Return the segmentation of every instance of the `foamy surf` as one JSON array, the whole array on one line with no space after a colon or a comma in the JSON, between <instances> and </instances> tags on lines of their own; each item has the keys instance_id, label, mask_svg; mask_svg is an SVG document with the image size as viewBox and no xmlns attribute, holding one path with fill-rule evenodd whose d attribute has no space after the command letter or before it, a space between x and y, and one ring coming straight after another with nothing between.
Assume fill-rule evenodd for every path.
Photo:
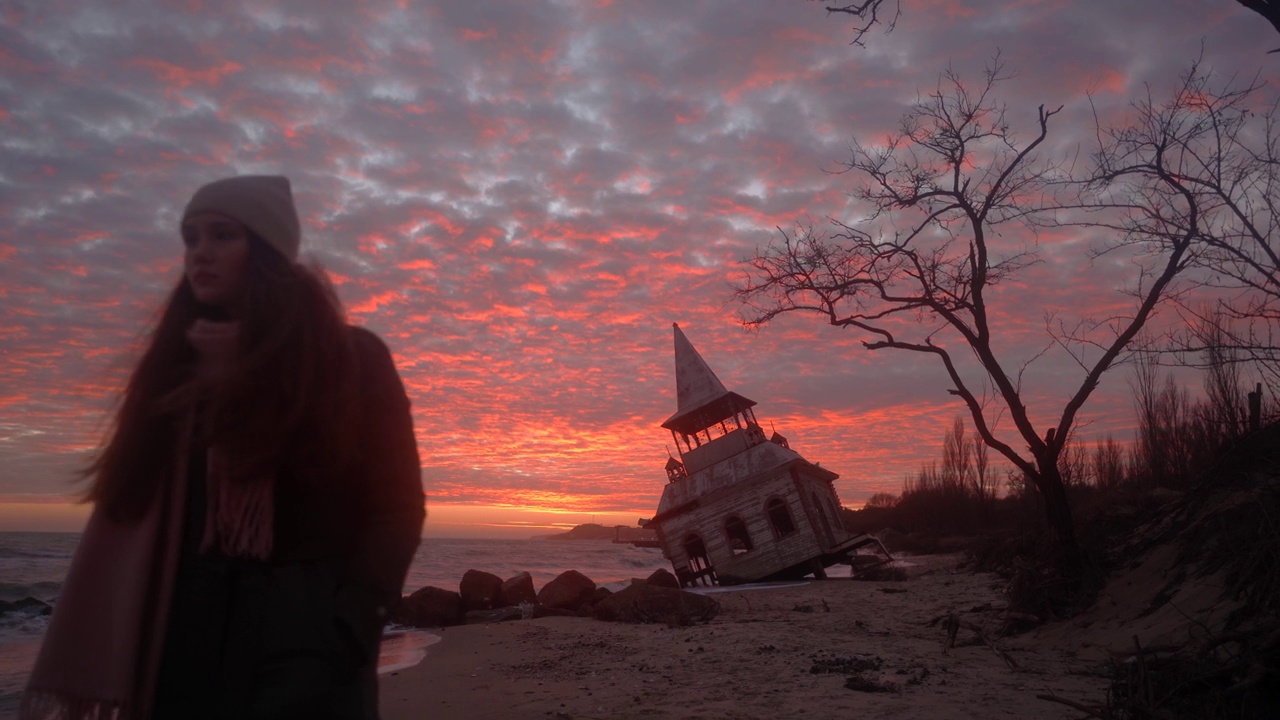
<instances>
[{"instance_id":1,"label":"foamy surf","mask_svg":"<svg viewBox=\"0 0 1280 720\"><path fill-rule=\"evenodd\" d=\"M377 667L378 675L393 672L416 666L425 656L427 648L439 642L442 638L434 633L418 630L398 630L384 634L381 642Z\"/></svg>"}]
</instances>

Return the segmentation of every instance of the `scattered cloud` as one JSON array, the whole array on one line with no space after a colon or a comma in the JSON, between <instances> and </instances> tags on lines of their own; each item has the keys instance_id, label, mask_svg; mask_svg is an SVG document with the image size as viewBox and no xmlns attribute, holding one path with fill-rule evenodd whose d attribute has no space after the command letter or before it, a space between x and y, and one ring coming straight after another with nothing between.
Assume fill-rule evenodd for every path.
<instances>
[{"instance_id":1,"label":"scattered cloud","mask_svg":"<svg viewBox=\"0 0 1280 720\"><path fill-rule=\"evenodd\" d=\"M794 224L860 216L840 167L853 137L872 143L893 131L903 110L949 66L974 79L997 49L1018 75L1002 88L1013 126L1030 135L1039 104L1066 106L1050 148L1064 153L1089 136L1093 112L1120 113L1138 89L1168 85L1200 53L1224 73L1254 74L1276 42L1247 12L1224 0L1112 3L1011 0L984 8L957 2L906 2L898 29L851 48L848 25L809 2L618 3L559 0L484 3L302 2L208 4L147 0L102 4L54 0L6 4L0 26L0 282L0 497L62 496L103 432L116 391L179 271L178 216L192 190L213 178L252 171L289 174L303 218L306 252L330 272L352 319L383 335L393 350L413 402L426 489L436 503L648 515L658 503L669 436L658 426L675 409L670 323L678 321L727 385L759 402L758 413L806 455L841 474L837 488L848 505L888 489L934 455L957 407L940 369L923 359L862 350L858 336L795 315L751 333L741 328L731 286L744 278L743 261ZM995 322L1008 355L1030 361L1046 346L1045 326L1058 318L1123 314L1128 266L1084 261L1087 237L1040 237L1041 263L1001 290ZM1033 366L1035 413L1043 420L1077 370L1062 352L1049 352ZM1129 411L1123 381L1107 381L1091 407L1087 432L1126 433Z\"/></svg>"}]
</instances>

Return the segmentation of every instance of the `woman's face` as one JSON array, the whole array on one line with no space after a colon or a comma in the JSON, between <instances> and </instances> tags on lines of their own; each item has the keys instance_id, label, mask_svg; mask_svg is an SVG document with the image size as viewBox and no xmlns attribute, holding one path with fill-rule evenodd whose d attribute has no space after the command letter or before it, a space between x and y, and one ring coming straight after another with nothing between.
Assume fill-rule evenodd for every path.
<instances>
[{"instance_id":1,"label":"woman's face","mask_svg":"<svg viewBox=\"0 0 1280 720\"><path fill-rule=\"evenodd\" d=\"M183 222L181 229L185 250L184 267L186 278L197 300L202 304L229 309L242 295L250 246L249 231L237 221L215 213L201 212L189 215Z\"/></svg>"}]
</instances>

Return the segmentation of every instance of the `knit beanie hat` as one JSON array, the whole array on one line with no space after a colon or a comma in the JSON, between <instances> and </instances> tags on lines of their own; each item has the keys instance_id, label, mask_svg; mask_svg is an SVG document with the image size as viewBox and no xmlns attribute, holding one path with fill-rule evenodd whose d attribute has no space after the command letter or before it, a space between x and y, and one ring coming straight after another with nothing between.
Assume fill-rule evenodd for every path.
<instances>
[{"instance_id":1,"label":"knit beanie hat","mask_svg":"<svg viewBox=\"0 0 1280 720\"><path fill-rule=\"evenodd\" d=\"M188 203L183 214L183 221L191 214L202 212L217 213L242 223L261 239L291 262L297 259L300 242L300 222L294 205L289 179L283 176L245 175L216 180L199 188Z\"/></svg>"}]
</instances>

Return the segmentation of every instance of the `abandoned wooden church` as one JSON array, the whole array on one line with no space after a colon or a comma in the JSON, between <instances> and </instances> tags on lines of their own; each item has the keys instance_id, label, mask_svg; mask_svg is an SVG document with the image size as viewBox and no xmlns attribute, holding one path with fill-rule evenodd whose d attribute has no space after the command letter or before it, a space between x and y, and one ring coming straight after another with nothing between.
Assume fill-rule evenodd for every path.
<instances>
[{"instance_id":1,"label":"abandoned wooden church","mask_svg":"<svg viewBox=\"0 0 1280 720\"><path fill-rule=\"evenodd\" d=\"M678 327L673 325L678 410L661 426L670 430L681 458L670 457L666 469L668 479L656 514L646 525L656 531L662 549L683 586L698 584L726 584L797 578L810 574L824 579L826 567L849 560L857 548L879 544L875 539L845 531L840 520L839 503L833 482L839 475L810 462L789 447L787 440L776 432L767 439L752 410L756 402L726 389Z\"/></svg>"}]
</instances>

